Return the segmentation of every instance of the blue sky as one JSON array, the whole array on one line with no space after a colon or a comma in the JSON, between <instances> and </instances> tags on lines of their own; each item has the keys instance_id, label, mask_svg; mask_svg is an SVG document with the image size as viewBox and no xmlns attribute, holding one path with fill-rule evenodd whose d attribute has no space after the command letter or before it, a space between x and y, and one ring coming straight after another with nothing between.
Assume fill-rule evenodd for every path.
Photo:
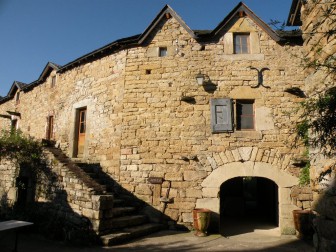
<instances>
[{"instance_id":1,"label":"blue sky","mask_svg":"<svg viewBox=\"0 0 336 252\"><path fill-rule=\"evenodd\" d=\"M6 96L13 82L18 81L29 83L37 79L48 61L63 65L79 57L111 42L118 39L142 33L163 7L168 4L176 11L191 29L214 29L224 18L240 1L231 0L117 0L11 0L0 0L0 96ZM256 14L267 23L272 19L286 21L292 0L247 0L243 2Z\"/></svg>"}]
</instances>

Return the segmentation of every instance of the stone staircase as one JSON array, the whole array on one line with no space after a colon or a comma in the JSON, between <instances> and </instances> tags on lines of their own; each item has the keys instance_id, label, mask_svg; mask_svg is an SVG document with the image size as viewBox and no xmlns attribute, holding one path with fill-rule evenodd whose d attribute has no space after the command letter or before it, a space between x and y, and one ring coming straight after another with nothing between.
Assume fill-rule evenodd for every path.
<instances>
[{"instance_id":1,"label":"stone staircase","mask_svg":"<svg viewBox=\"0 0 336 252\"><path fill-rule=\"evenodd\" d=\"M124 190L110 177L102 171L102 169L98 163L88 163L82 162L78 159L73 160L69 158L59 149L51 147L47 148L54 156L60 162L67 166L77 177L91 188L93 188L92 195L99 195L100 199L99 220L97 220L96 230L101 242L105 247L130 241L132 239L147 235L149 234L164 229L164 225L157 223L150 223L148 217L145 215L140 213L143 203L139 201L136 197L128 193Z\"/></svg>"}]
</instances>

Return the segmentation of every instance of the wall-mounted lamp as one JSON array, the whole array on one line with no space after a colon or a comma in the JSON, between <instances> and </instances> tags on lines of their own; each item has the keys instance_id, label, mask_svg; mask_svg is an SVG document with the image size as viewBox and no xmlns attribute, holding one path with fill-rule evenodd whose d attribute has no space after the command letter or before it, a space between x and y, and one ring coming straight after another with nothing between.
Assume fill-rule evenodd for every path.
<instances>
[{"instance_id":1,"label":"wall-mounted lamp","mask_svg":"<svg viewBox=\"0 0 336 252\"><path fill-rule=\"evenodd\" d=\"M200 72L196 75L195 79L196 78L198 86L199 85L204 85L205 79L205 75Z\"/></svg>"}]
</instances>

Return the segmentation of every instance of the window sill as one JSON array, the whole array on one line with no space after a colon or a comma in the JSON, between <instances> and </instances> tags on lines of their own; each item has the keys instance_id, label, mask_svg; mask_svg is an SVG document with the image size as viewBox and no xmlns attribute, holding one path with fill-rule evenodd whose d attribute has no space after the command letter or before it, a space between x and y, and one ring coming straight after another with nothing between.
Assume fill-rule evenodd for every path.
<instances>
[{"instance_id":1,"label":"window sill","mask_svg":"<svg viewBox=\"0 0 336 252\"><path fill-rule=\"evenodd\" d=\"M223 58L223 60L253 60L260 61L265 59L264 54L226 54L222 56Z\"/></svg>"},{"instance_id":2,"label":"window sill","mask_svg":"<svg viewBox=\"0 0 336 252\"><path fill-rule=\"evenodd\" d=\"M260 131L248 130L245 131L241 130L243 131L236 131L233 133L232 134L233 137L242 138L246 138L260 140L262 139L262 133Z\"/></svg>"}]
</instances>

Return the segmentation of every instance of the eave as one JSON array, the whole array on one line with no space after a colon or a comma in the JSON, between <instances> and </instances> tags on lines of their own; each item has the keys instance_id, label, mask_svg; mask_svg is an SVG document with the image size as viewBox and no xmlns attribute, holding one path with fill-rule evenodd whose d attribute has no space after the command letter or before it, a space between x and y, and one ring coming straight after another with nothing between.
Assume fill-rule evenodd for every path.
<instances>
[{"instance_id":1,"label":"eave","mask_svg":"<svg viewBox=\"0 0 336 252\"><path fill-rule=\"evenodd\" d=\"M293 0L292 3L286 25L289 26L300 26L302 25L301 18L301 13L302 1L300 0Z\"/></svg>"}]
</instances>

